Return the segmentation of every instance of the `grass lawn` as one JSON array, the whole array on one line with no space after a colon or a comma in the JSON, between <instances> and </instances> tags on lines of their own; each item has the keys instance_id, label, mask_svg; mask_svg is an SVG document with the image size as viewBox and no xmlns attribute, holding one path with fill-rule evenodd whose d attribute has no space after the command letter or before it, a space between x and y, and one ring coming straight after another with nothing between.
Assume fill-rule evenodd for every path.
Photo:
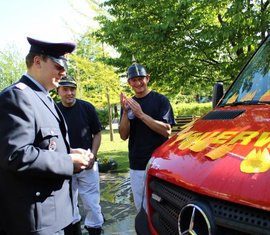
<instances>
[{"instance_id":1,"label":"grass lawn","mask_svg":"<svg viewBox=\"0 0 270 235\"><path fill-rule=\"evenodd\" d=\"M110 134L108 130L102 130L102 136L101 145L98 152L98 156L99 160L112 159L116 161L118 165L117 169L115 170L118 172L126 172L129 170L128 149L128 140L124 141L120 139L120 134L119 136L118 130L114 130L113 139L113 141L110 141Z\"/></svg>"}]
</instances>

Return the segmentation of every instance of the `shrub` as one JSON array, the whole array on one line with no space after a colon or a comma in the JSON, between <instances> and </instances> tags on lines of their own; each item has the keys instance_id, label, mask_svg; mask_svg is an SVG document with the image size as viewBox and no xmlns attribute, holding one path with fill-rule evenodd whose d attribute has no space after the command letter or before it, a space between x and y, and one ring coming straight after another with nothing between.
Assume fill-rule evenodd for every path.
<instances>
[{"instance_id":1,"label":"shrub","mask_svg":"<svg viewBox=\"0 0 270 235\"><path fill-rule=\"evenodd\" d=\"M172 104L175 118L176 117L181 116L189 116L191 115L196 116L201 116L208 112L212 109L212 103L208 102L210 103L184 103Z\"/></svg>"},{"instance_id":2,"label":"shrub","mask_svg":"<svg viewBox=\"0 0 270 235\"><path fill-rule=\"evenodd\" d=\"M185 95L178 93L180 94L177 94L174 98L172 102L176 104L187 103L195 102L195 97L193 95L189 95L185 94Z\"/></svg>"},{"instance_id":3,"label":"shrub","mask_svg":"<svg viewBox=\"0 0 270 235\"><path fill-rule=\"evenodd\" d=\"M101 123L102 129L104 130L109 123L109 114L108 109L98 109L96 110L98 115L98 116Z\"/></svg>"}]
</instances>

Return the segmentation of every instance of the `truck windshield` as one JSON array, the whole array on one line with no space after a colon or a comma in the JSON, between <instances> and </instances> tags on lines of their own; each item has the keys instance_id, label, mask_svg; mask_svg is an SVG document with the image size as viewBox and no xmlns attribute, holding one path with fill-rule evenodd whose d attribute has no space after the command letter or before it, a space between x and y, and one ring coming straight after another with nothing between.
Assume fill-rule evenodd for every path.
<instances>
[{"instance_id":1,"label":"truck windshield","mask_svg":"<svg viewBox=\"0 0 270 235\"><path fill-rule=\"evenodd\" d=\"M249 62L239 75L237 79L229 89L225 95L219 106L223 106L238 105L243 104L248 105L266 103L270 103L270 36L266 40L257 51L256 53Z\"/></svg>"}]
</instances>

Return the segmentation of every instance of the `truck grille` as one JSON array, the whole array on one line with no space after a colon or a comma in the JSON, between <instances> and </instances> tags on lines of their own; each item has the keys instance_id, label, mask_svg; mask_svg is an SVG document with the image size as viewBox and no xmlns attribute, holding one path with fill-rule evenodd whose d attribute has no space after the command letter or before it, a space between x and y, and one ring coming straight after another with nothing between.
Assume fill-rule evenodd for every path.
<instances>
[{"instance_id":1,"label":"truck grille","mask_svg":"<svg viewBox=\"0 0 270 235\"><path fill-rule=\"evenodd\" d=\"M167 182L157 178L153 177L150 183L150 188L152 192L152 195L150 199L150 205L152 209L152 216L151 220L153 225L160 235L179 235L178 226L178 217L181 210L184 206L195 201L199 201L205 203L210 210L214 221L212 221L216 228L214 235L244 235L248 234L265 235L270 234L270 212L222 200L198 194Z\"/></svg>"}]
</instances>

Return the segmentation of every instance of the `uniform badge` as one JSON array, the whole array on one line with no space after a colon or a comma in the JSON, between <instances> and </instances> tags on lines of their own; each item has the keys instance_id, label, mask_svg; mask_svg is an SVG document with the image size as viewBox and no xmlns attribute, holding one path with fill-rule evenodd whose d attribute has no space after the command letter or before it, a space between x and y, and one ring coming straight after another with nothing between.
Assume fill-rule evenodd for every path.
<instances>
[{"instance_id":1,"label":"uniform badge","mask_svg":"<svg viewBox=\"0 0 270 235\"><path fill-rule=\"evenodd\" d=\"M56 142L54 140L50 139L48 149L51 151L55 151L56 149Z\"/></svg>"}]
</instances>

